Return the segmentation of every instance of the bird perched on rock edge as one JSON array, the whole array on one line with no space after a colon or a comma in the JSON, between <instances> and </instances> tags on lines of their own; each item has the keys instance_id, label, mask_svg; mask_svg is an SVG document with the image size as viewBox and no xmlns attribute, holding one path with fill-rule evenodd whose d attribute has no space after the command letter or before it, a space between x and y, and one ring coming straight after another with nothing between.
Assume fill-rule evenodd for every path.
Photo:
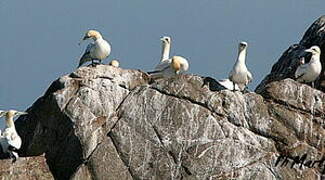
<instances>
[{"instance_id":1,"label":"bird perched on rock edge","mask_svg":"<svg viewBox=\"0 0 325 180\"><path fill-rule=\"evenodd\" d=\"M310 48L305 50L305 52L308 52L312 54L310 61L307 63L306 64L304 59L300 59L300 64L296 70L295 73L295 77L298 82L300 82L307 83L312 82L312 87L314 87L314 81L317 79L321 72L322 68L322 66L320 60L321 49L317 46L313 46Z\"/></svg>"},{"instance_id":2,"label":"bird perched on rock edge","mask_svg":"<svg viewBox=\"0 0 325 180\"><path fill-rule=\"evenodd\" d=\"M102 60L108 57L111 51L111 47L109 43L105 40L103 39L101 34L98 31L94 30L88 30L85 35L81 41L91 38L94 42L89 43L85 51L81 57L79 61L79 63L78 67L82 66L85 62L90 61L92 62L92 65L94 65L94 60L98 60L100 64ZM79 45L81 43L80 41Z\"/></svg>"},{"instance_id":3,"label":"bird perched on rock edge","mask_svg":"<svg viewBox=\"0 0 325 180\"><path fill-rule=\"evenodd\" d=\"M233 67L233 68L229 74L229 79L234 83L233 87L234 87L233 91L235 91L235 84L237 84L240 90L243 91L252 80L252 75L248 70L245 63L246 58L247 48L248 44L245 42L241 42L239 43L238 52L238 57L236 62Z\"/></svg>"}]
</instances>

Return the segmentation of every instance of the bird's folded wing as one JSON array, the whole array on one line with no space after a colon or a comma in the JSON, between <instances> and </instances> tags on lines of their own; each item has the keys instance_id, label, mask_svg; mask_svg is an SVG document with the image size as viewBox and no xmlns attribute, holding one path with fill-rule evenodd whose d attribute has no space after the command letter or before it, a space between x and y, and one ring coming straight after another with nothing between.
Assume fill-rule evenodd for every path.
<instances>
[{"instance_id":1,"label":"bird's folded wing","mask_svg":"<svg viewBox=\"0 0 325 180\"><path fill-rule=\"evenodd\" d=\"M169 59L165 60L164 60L159 63L155 68L156 71L161 71L169 67L171 63L171 60Z\"/></svg>"},{"instance_id":2,"label":"bird's folded wing","mask_svg":"<svg viewBox=\"0 0 325 180\"><path fill-rule=\"evenodd\" d=\"M308 64L302 64L304 65L300 65L297 69L295 73L295 78L299 78L299 77L303 76L306 71L307 67Z\"/></svg>"},{"instance_id":3,"label":"bird's folded wing","mask_svg":"<svg viewBox=\"0 0 325 180\"><path fill-rule=\"evenodd\" d=\"M82 56L80 58L78 67L79 67L85 63L85 62L90 61L91 61L90 53L92 48L94 47L94 43L90 43L90 45L89 43L86 49Z\"/></svg>"}]
</instances>

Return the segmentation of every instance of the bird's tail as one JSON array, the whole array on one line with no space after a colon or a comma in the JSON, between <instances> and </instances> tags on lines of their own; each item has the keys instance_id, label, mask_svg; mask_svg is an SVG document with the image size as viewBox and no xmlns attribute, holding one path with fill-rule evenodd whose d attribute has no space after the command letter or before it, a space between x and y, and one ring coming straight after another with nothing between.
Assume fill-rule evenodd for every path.
<instances>
[{"instance_id":1,"label":"bird's tail","mask_svg":"<svg viewBox=\"0 0 325 180\"><path fill-rule=\"evenodd\" d=\"M88 57L86 53L85 55L84 55L80 58L78 68L84 64L85 62L90 61L91 61L91 58Z\"/></svg>"},{"instance_id":2,"label":"bird's tail","mask_svg":"<svg viewBox=\"0 0 325 180\"><path fill-rule=\"evenodd\" d=\"M151 71L153 72L148 72L148 74L149 74L151 78L155 80L155 79L159 79L164 77L163 73L160 71Z\"/></svg>"}]
</instances>

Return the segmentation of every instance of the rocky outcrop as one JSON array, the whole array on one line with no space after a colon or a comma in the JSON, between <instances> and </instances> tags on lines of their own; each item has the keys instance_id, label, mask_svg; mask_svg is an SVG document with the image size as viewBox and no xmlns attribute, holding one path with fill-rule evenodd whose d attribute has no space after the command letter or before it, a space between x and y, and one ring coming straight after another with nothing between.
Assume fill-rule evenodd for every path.
<instances>
[{"instance_id":1,"label":"rocky outcrop","mask_svg":"<svg viewBox=\"0 0 325 180\"><path fill-rule=\"evenodd\" d=\"M14 165L13 165L11 160L0 160L0 179L3 180L10 180L14 179L21 180L19 179L30 180L49 180L53 179L53 177L47 166L44 156L37 156L39 157L34 157L20 158L16 161Z\"/></svg>"},{"instance_id":2,"label":"rocky outcrop","mask_svg":"<svg viewBox=\"0 0 325 180\"><path fill-rule=\"evenodd\" d=\"M274 65L270 74L266 76L262 82L259 85L256 90L258 92L263 89L265 85L273 81L277 81L282 80L286 78L294 78L294 73L298 66L298 61L300 57L305 56L304 50L309 48L314 45L318 45L322 50L321 57L322 68L323 67L320 78L315 82L315 87L321 91L325 92L325 76L324 72L325 66L325 29L324 31L325 23L325 15L322 16L313 23L305 33L303 37L300 42L289 47L283 54L278 61Z\"/></svg>"},{"instance_id":3,"label":"rocky outcrop","mask_svg":"<svg viewBox=\"0 0 325 180\"><path fill-rule=\"evenodd\" d=\"M184 75L153 81L147 74L137 70L126 70L105 65L99 65L95 67L83 67L68 75L61 77L52 84L44 95L40 98L27 110L29 114L21 117L16 121L17 129L23 140L23 145L20 152L20 156L37 156L45 153L46 162L55 179L320 179L325 173L324 151L325 141L324 119L325 115L325 96L323 92L290 79L298 56L289 49L274 66L271 72L257 89L257 93L252 92L244 93L225 90L212 78L193 75ZM321 18L307 32L302 42L315 41L312 37L320 35L324 28L315 29ZM321 89L322 74L317 87ZM286 65L289 70L283 70ZM299 46L301 51L305 48Z\"/></svg>"}]
</instances>

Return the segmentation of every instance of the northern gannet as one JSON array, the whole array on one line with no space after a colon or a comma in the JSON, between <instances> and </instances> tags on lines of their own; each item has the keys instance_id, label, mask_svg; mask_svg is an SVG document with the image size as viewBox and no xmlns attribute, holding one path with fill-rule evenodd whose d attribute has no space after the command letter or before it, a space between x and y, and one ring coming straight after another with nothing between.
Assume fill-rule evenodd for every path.
<instances>
[{"instance_id":1,"label":"northern gannet","mask_svg":"<svg viewBox=\"0 0 325 180\"><path fill-rule=\"evenodd\" d=\"M160 71L167 67L171 62L171 59L169 58L171 43L171 38L167 36L165 36L160 39L162 42L162 50L161 57L160 61L158 65L156 65L155 70L156 71Z\"/></svg>"},{"instance_id":2,"label":"northern gannet","mask_svg":"<svg viewBox=\"0 0 325 180\"><path fill-rule=\"evenodd\" d=\"M321 49L317 46L313 46L309 49L305 50L305 52L310 52L312 55L310 60L309 63L305 63L304 59L301 59L299 63L300 63L300 67L299 65L295 72L295 77L298 82L302 82L307 83L312 82L312 87L314 87L314 82L320 74L322 69L322 66L320 60Z\"/></svg>"},{"instance_id":3,"label":"northern gannet","mask_svg":"<svg viewBox=\"0 0 325 180\"><path fill-rule=\"evenodd\" d=\"M78 67L79 67L88 61L92 61L92 65L94 64L94 60L98 60L100 64L102 60L108 57L111 51L111 47L109 43L105 40L104 40L99 32L95 30L88 30L85 35L81 41L91 38L95 41L90 43L89 43L84 53L81 58L80 58Z\"/></svg>"},{"instance_id":4,"label":"northern gannet","mask_svg":"<svg viewBox=\"0 0 325 180\"><path fill-rule=\"evenodd\" d=\"M150 76L154 79L157 79L165 77L169 77L186 72L189 68L189 66L188 62L184 57L178 56L173 56L171 59L171 63L167 62L168 61L164 62L164 69L151 72L149 72Z\"/></svg>"},{"instance_id":5,"label":"northern gannet","mask_svg":"<svg viewBox=\"0 0 325 180\"><path fill-rule=\"evenodd\" d=\"M231 80L227 79L223 79L221 80L217 80L217 82L225 88L229 90L234 90L234 89L239 91L240 90L237 84L233 83ZM235 88L234 86L235 84Z\"/></svg>"},{"instance_id":6,"label":"northern gannet","mask_svg":"<svg viewBox=\"0 0 325 180\"><path fill-rule=\"evenodd\" d=\"M110 66L119 67L119 61L115 60L112 60L109 64Z\"/></svg>"},{"instance_id":7,"label":"northern gannet","mask_svg":"<svg viewBox=\"0 0 325 180\"><path fill-rule=\"evenodd\" d=\"M1 135L0 140L0 144L3 152L5 153L9 153L9 156L12 158L14 163L18 157L19 157L17 151L18 150L20 149L22 142L22 141L17 132L16 131L13 119L16 116L27 114L26 112L19 112L14 110L10 110L8 111L0 111L0 117L4 116L5 114L6 118L6 127Z\"/></svg>"},{"instance_id":8,"label":"northern gannet","mask_svg":"<svg viewBox=\"0 0 325 180\"><path fill-rule=\"evenodd\" d=\"M239 44L239 48L238 57L236 62L233 67L233 68L229 74L229 79L233 82L234 86L233 86L234 88L236 83L242 92L246 87L248 84L248 83L252 81L252 75L248 70L245 63L246 56L247 50L247 43L245 42L240 42ZM233 90L235 91L235 87Z\"/></svg>"}]
</instances>

